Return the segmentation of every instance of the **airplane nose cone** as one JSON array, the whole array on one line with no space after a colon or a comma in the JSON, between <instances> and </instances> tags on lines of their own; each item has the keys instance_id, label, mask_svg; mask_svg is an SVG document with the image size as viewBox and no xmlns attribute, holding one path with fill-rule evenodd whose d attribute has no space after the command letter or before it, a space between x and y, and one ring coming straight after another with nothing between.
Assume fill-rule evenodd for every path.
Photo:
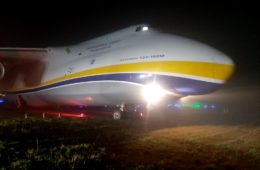
<instances>
[{"instance_id":1,"label":"airplane nose cone","mask_svg":"<svg viewBox=\"0 0 260 170\"><path fill-rule=\"evenodd\" d=\"M168 66L170 67L168 72L193 80L209 82L217 84L222 84L226 82L230 78L234 71L235 65L231 58L222 52L215 48L203 43L186 38L172 35L166 36L160 36L161 40L159 44L152 50L160 51L159 47L166 50L166 56L170 58L173 62ZM166 70L166 67L163 67L162 70Z\"/></svg>"},{"instance_id":2,"label":"airplane nose cone","mask_svg":"<svg viewBox=\"0 0 260 170\"><path fill-rule=\"evenodd\" d=\"M224 82L228 80L234 72L235 66L234 62L231 58L224 54L220 52L219 52L215 54L213 58L213 62L216 63L213 68L213 71L214 77L220 79L224 81Z\"/></svg>"}]
</instances>

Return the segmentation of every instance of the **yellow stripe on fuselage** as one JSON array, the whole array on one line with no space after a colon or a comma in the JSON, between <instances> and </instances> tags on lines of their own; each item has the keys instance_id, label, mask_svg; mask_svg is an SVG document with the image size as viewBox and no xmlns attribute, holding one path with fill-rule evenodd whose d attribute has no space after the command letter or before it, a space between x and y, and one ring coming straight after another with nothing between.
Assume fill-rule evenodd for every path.
<instances>
[{"instance_id":1,"label":"yellow stripe on fuselage","mask_svg":"<svg viewBox=\"0 0 260 170\"><path fill-rule=\"evenodd\" d=\"M190 75L193 76L197 76L206 78L210 78L220 80L225 80L230 77L233 72L233 67L235 66L230 65L214 63L201 62L183 61L158 61L156 62L149 62L129 63L113 65L100 67L82 71L50 80L42 83L37 86L23 88L15 89L11 91L17 91L31 89L40 87L48 85L62 81L71 79L76 78L90 76L95 75L115 73L154 73L173 74L173 73Z\"/></svg>"}]
</instances>

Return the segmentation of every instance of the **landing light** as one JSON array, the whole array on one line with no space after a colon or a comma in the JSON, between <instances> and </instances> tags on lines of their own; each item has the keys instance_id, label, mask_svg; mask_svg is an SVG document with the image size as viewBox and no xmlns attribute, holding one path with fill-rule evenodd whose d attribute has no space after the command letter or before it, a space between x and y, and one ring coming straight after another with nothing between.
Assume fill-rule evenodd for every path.
<instances>
[{"instance_id":1,"label":"landing light","mask_svg":"<svg viewBox=\"0 0 260 170\"><path fill-rule=\"evenodd\" d=\"M143 95L148 104L154 104L158 102L167 92L161 87L157 84L155 83L151 83L153 84L149 84L144 87L143 91Z\"/></svg>"},{"instance_id":2,"label":"landing light","mask_svg":"<svg viewBox=\"0 0 260 170\"><path fill-rule=\"evenodd\" d=\"M142 31L148 31L150 29L146 26L144 26L143 28L142 26Z\"/></svg>"}]
</instances>

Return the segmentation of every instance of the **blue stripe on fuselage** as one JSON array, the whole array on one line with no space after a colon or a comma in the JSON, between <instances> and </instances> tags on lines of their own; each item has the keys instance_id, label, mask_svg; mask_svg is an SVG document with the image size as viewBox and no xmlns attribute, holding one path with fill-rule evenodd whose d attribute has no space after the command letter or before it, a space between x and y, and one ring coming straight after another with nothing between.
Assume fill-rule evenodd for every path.
<instances>
[{"instance_id":1,"label":"blue stripe on fuselage","mask_svg":"<svg viewBox=\"0 0 260 170\"><path fill-rule=\"evenodd\" d=\"M13 92L6 92L10 94L35 92L38 91L45 90L61 86L68 85L72 85L76 83L88 82L105 81L114 81L127 82L136 83L144 85L152 82L155 81L166 89L183 95L188 95L205 94L214 91L219 88L221 84L208 82L204 81L190 79L165 75L136 73L119 73L115 74L99 75L83 77L67 80L52 84L41 87L25 90Z\"/></svg>"}]
</instances>

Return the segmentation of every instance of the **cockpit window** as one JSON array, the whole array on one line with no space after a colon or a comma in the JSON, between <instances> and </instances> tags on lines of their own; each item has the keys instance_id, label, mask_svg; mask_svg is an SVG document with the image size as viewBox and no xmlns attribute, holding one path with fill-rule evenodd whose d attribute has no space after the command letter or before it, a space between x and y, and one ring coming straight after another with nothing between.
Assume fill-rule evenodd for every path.
<instances>
[{"instance_id":1,"label":"cockpit window","mask_svg":"<svg viewBox=\"0 0 260 170\"><path fill-rule=\"evenodd\" d=\"M139 26L136 28L136 32L144 31L148 31L149 30L148 26Z\"/></svg>"}]
</instances>

